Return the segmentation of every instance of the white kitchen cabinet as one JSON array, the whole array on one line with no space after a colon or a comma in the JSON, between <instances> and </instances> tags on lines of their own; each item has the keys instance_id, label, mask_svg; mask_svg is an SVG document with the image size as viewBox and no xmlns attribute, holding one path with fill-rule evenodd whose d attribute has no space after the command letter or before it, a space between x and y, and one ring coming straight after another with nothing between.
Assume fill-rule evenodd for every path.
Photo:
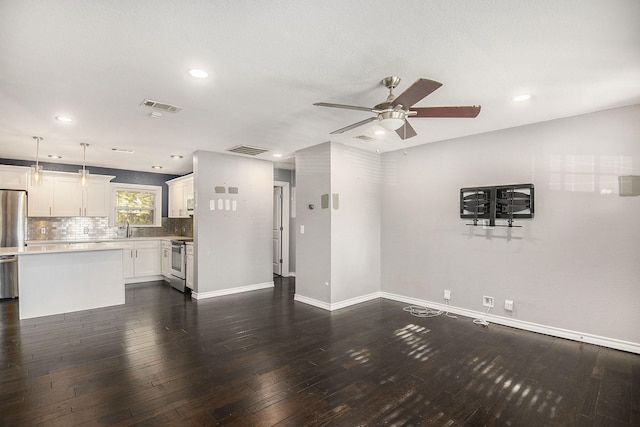
<instances>
[{"instance_id":1,"label":"white kitchen cabinet","mask_svg":"<svg viewBox=\"0 0 640 427\"><path fill-rule=\"evenodd\" d=\"M193 173L185 176L173 179L166 182L169 188L168 195L169 217L176 218L180 218L191 217L194 196Z\"/></svg>"},{"instance_id":2,"label":"white kitchen cabinet","mask_svg":"<svg viewBox=\"0 0 640 427\"><path fill-rule=\"evenodd\" d=\"M28 185L29 202L28 207L28 217L62 217L85 216L109 216L110 211L109 202L110 193L109 182L115 176L97 175L89 176L88 185L83 189L78 175L73 173L55 172L43 172L40 185L34 186Z\"/></svg>"},{"instance_id":3,"label":"white kitchen cabinet","mask_svg":"<svg viewBox=\"0 0 640 427\"><path fill-rule=\"evenodd\" d=\"M109 216L111 212L110 199L110 180L114 178L111 176L95 176L89 178L89 184L83 193L83 205L84 211L83 216L94 217L98 217Z\"/></svg>"},{"instance_id":4,"label":"white kitchen cabinet","mask_svg":"<svg viewBox=\"0 0 640 427\"><path fill-rule=\"evenodd\" d=\"M145 240L143 241L123 242L123 259L124 275L127 283L133 283L139 281L143 278L151 280L161 275L161 265L160 244L160 240Z\"/></svg>"},{"instance_id":5,"label":"white kitchen cabinet","mask_svg":"<svg viewBox=\"0 0 640 427\"><path fill-rule=\"evenodd\" d=\"M28 185L28 217L48 217L52 216L54 178L51 176L45 176L43 175L38 185Z\"/></svg>"},{"instance_id":6,"label":"white kitchen cabinet","mask_svg":"<svg viewBox=\"0 0 640 427\"><path fill-rule=\"evenodd\" d=\"M54 178L53 191L52 216L58 217L83 216L83 190L78 176L73 175L71 176L58 176Z\"/></svg>"},{"instance_id":7,"label":"white kitchen cabinet","mask_svg":"<svg viewBox=\"0 0 640 427\"><path fill-rule=\"evenodd\" d=\"M0 165L0 181L2 189L21 190L27 190L27 180L29 176L29 172L30 168L21 166Z\"/></svg>"},{"instance_id":8,"label":"white kitchen cabinet","mask_svg":"<svg viewBox=\"0 0 640 427\"><path fill-rule=\"evenodd\" d=\"M135 249L133 243L127 243L123 245L123 264L124 278L126 279L135 277L134 269L134 265L135 259L134 260Z\"/></svg>"},{"instance_id":9,"label":"white kitchen cabinet","mask_svg":"<svg viewBox=\"0 0 640 427\"><path fill-rule=\"evenodd\" d=\"M194 263L194 248L192 244L186 244L186 256L185 254L186 261L186 273L185 278L186 285L189 289L193 290L193 277L194 267L193 269Z\"/></svg>"},{"instance_id":10,"label":"white kitchen cabinet","mask_svg":"<svg viewBox=\"0 0 640 427\"><path fill-rule=\"evenodd\" d=\"M170 241L166 240L161 240L161 272L162 276L168 280L171 275L171 245Z\"/></svg>"}]
</instances>

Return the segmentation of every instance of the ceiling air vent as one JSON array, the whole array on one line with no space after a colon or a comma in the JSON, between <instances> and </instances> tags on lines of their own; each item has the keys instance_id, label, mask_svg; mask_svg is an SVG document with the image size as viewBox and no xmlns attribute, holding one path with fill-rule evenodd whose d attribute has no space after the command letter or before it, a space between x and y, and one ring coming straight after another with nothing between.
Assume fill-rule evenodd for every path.
<instances>
[{"instance_id":1,"label":"ceiling air vent","mask_svg":"<svg viewBox=\"0 0 640 427\"><path fill-rule=\"evenodd\" d=\"M264 153L270 150L267 149L244 145L240 145L235 147L234 147L227 150L227 151L242 154L254 156Z\"/></svg>"},{"instance_id":2,"label":"ceiling air vent","mask_svg":"<svg viewBox=\"0 0 640 427\"><path fill-rule=\"evenodd\" d=\"M143 105L149 107L158 109L164 111L175 113L179 112L182 108L182 107L160 102L147 99L146 99L139 105Z\"/></svg>"},{"instance_id":3,"label":"ceiling air vent","mask_svg":"<svg viewBox=\"0 0 640 427\"><path fill-rule=\"evenodd\" d=\"M374 140L375 138L370 137L365 135L360 135L356 137L353 138L359 139L366 142Z\"/></svg>"}]
</instances>

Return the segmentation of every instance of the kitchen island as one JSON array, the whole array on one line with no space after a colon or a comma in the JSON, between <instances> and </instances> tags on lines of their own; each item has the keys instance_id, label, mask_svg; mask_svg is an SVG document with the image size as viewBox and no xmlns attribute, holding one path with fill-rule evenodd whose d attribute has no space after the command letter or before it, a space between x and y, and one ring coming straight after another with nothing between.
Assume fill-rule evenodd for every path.
<instances>
[{"instance_id":1,"label":"kitchen island","mask_svg":"<svg viewBox=\"0 0 640 427\"><path fill-rule=\"evenodd\" d=\"M22 248L1 248L0 255L18 255L19 293L19 318L25 319L123 304L125 303L125 290L122 245L114 241L114 243L89 243L35 246L29 246Z\"/></svg>"}]
</instances>

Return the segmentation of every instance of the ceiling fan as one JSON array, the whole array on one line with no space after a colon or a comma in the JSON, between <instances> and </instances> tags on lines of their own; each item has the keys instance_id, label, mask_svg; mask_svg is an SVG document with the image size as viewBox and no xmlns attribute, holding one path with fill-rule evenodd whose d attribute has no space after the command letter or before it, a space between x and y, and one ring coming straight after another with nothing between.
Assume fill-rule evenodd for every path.
<instances>
[{"instance_id":1,"label":"ceiling fan","mask_svg":"<svg viewBox=\"0 0 640 427\"><path fill-rule=\"evenodd\" d=\"M411 86L398 96L394 95L393 91L401 81L400 77L393 76L384 78L381 83L389 89L389 95L385 101L371 108L356 106L321 102L312 104L318 106L358 110L372 112L377 115L331 132L331 134L340 134L379 119L379 124L385 129L396 132L403 140L417 135L416 131L407 120L408 117L427 118L475 118L480 112L481 106L456 106L422 107L410 108L415 104L443 85L433 80L421 78L415 81Z\"/></svg>"}]
</instances>

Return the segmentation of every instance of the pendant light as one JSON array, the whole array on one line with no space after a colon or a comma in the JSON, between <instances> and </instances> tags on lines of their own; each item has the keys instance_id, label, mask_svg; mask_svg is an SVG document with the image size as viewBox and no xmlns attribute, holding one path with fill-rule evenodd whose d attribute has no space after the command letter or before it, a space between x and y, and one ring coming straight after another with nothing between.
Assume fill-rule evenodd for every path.
<instances>
[{"instance_id":1,"label":"pendant light","mask_svg":"<svg viewBox=\"0 0 640 427\"><path fill-rule=\"evenodd\" d=\"M82 169L79 170L80 177L80 181L83 188L85 188L88 184L88 180L89 170L86 169L86 148L90 145L86 143L82 143L80 144L83 148L83 162Z\"/></svg>"},{"instance_id":2,"label":"pendant light","mask_svg":"<svg viewBox=\"0 0 640 427\"><path fill-rule=\"evenodd\" d=\"M43 138L37 136L33 136L33 138L36 142L36 164L31 166L31 186L40 186L42 182L42 167L39 163L39 145Z\"/></svg>"}]
</instances>

